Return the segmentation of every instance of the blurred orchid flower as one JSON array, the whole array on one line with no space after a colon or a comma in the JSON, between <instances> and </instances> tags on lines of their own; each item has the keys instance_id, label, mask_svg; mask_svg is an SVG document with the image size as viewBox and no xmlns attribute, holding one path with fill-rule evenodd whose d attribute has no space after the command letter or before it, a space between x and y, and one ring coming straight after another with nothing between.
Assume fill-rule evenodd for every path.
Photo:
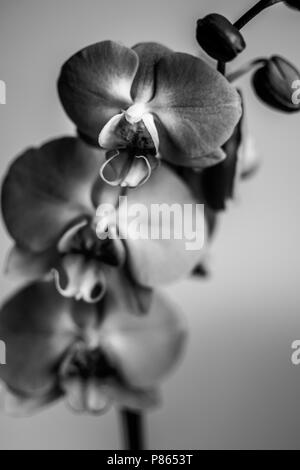
<instances>
[{"instance_id":1,"label":"blurred orchid flower","mask_svg":"<svg viewBox=\"0 0 300 470\"><path fill-rule=\"evenodd\" d=\"M30 148L12 164L4 181L2 189L2 212L8 231L17 244L8 258L7 271L12 274L19 274L31 280L38 279L50 272L54 272L57 286L61 294L90 302L98 302L106 290L106 274L115 267L126 265L137 291L142 297L150 291L140 286L152 287L165 282L171 282L189 274L202 256L201 250L195 252L186 249L185 240L173 237L165 239L138 238L133 230L127 230L129 222L124 203L118 207L120 189L110 187L97 177L96 170L100 162L104 160L103 151L92 147L75 138L61 138L47 143L38 149ZM140 223L145 232L151 225L151 204L192 204L199 217L203 218L190 191L178 177L163 164L161 171L156 173L149 184L129 193L126 199L127 209L141 203L147 210ZM120 216L117 223L106 215L99 215L99 208L104 204L115 205ZM100 226L111 235L101 240L95 230ZM159 223L163 224L164 220L160 219Z\"/></svg>"},{"instance_id":2,"label":"blurred orchid flower","mask_svg":"<svg viewBox=\"0 0 300 470\"><path fill-rule=\"evenodd\" d=\"M92 304L65 298L58 294L52 282L40 282L29 285L6 302L0 311L0 324L1 336L6 343L9 354L8 364L0 368L0 377L6 385L4 404L7 412L17 415L27 415L36 411L42 407L64 397L71 408L78 412L103 413L113 404L136 409L151 407L157 404L157 393L156 388L160 382L176 363L181 354L185 336L185 326L173 305L169 304L161 295L155 293L151 309L147 316L131 315L138 314L138 306L127 279L116 269L112 274L106 294L101 302Z\"/></svg>"},{"instance_id":3,"label":"blurred orchid flower","mask_svg":"<svg viewBox=\"0 0 300 470\"><path fill-rule=\"evenodd\" d=\"M103 41L85 48L71 57L62 68L58 83L59 95L66 112L76 125L80 136L94 146L99 142L100 146L108 151L107 160L101 168L101 176L112 185L129 185L126 176L129 171L136 181L132 186L141 184L148 180L152 171L162 159L180 166L191 166L201 168L213 165L225 158L225 154L221 151L221 147L229 138L241 115L240 99L235 89L223 76L200 59L188 54L175 52L159 44L153 43L141 43L131 49L111 41ZM113 165L119 169L112 180L106 177L107 166Z\"/></svg>"}]
</instances>

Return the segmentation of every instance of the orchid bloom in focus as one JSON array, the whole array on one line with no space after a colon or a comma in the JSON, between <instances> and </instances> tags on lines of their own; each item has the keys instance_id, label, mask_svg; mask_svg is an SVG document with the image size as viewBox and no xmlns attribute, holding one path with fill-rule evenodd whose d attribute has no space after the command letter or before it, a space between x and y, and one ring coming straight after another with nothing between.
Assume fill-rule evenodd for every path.
<instances>
[{"instance_id":1,"label":"orchid bloom in focus","mask_svg":"<svg viewBox=\"0 0 300 470\"><path fill-rule=\"evenodd\" d=\"M6 302L0 310L0 326L1 336L6 343L9 354L9 360L6 366L0 368L0 377L6 386L4 393L4 406L7 412L16 415L28 415L61 398L65 398L69 406L75 411L102 414L113 404L137 410L157 405L157 387L160 382L176 363L181 353L185 337L185 326L173 305L169 304L160 294L155 293L151 307L147 315L140 315L133 293L119 271L113 271L106 294L100 302L93 304L62 297L56 290L52 282L42 282L34 283L24 288Z\"/></svg>"},{"instance_id":2,"label":"orchid bloom in focus","mask_svg":"<svg viewBox=\"0 0 300 470\"><path fill-rule=\"evenodd\" d=\"M107 151L107 161L102 165L100 173L104 180L113 185L134 187L145 183L161 159L180 166L203 168L215 164L226 157L220 147L228 140L241 115L240 98L235 88L219 73L202 60L188 54L175 52L159 44L153 43L141 43L131 49L111 41L103 41L87 47L72 56L63 66L58 83L58 88L61 101L67 113L76 125L80 136L93 145L98 144ZM113 178L109 174L108 167L114 171Z\"/></svg>"}]
</instances>

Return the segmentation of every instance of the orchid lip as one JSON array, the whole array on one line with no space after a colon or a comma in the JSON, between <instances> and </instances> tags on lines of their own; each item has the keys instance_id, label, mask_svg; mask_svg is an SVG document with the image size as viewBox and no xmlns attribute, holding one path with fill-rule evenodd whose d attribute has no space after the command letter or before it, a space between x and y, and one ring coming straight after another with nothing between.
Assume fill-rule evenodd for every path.
<instances>
[{"instance_id":1,"label":"orchid lip","mask_svg":"<svg viewBox=\"0 0 300 470\"><path fill-rule=\"evenodd\" d=\"M105 385L109 380L118 376L118 373L106 353L98 346L92 348L88 347L85 341L80 340L71 346L64 359L60 367L59 375L61 387L66 395L67 402L72 409L79 412L87 412L100 415L106 412L112 406L113 401L106 389Z\"/></svg>"},{"instance_id":2,"label":"orchid lip","mask_svg":"<svg viewBox=\"0 0 300 470\"><path fill-rule=\"evenodd\" d=\"M145 162L147 169L147 173L143 178L137 185L139 187L145 184L149 179L151 175L152 171L151 166L147 158L146 157L141 155L142 156L135 156L136 159L143 159L144 163ZM123 181L121 184L122 187L136 187L136 185L132 184L130 184L130 181L126 180L128 181Z\"/></svg>"},{"instance_id":3,"label":"orchid lip","mask_svg":"<svg viewBox=\"0 0 300 470\"><path fill-rule=\"evenodd\" d=\"M152 173L152 169L148 159L142 155L138 155L134 157L131 166L128 170L126 174L121 175L112 180L108 179L105 175L105 171L111 164L114 160L118 158L122 158L118 149L115 154L110 157L106 162L104 162L100 169L100 176L104 182L112 186L118 186L132 188L139 187L145 184L149 179ZM134 168L134 162L137 162L139 160L144 160L146 172L142 175L139 175L139 170Z\"/></svg>"},{"instance_id":4,"label":"orchid lip","mask_svg":"<svg viewBox=\"0 0 300 470\"><path fill-rule=\"evenodd\" d=\"M87 413L90 415L97 416L101 416L105 414L110 410L113 405L113 401L106 395L107 396L102 395L105 400L103 400L103 404L101 408L93 408L89 402L89 401L88 397L84 396L83 399L83 405L84 409L76 409L76 406L72 403L71 399L67 397L67 405L70 409L72 412L79 413Z\"/></svg>"},{"instance_id":5,"label":"orchid lip","mask_svg":"<svg viewBox=\"0 0 300 470\"><path fill-rule=\"evenodd\" d=\"M78 270L75 268L68 274L68 268L61 267L61 269L53 268L51 272L52 273L57 291L64 297L69 298L73 297L78 301L83 300L88 303L94 304L99 302L105 294L107 288L106 285L106 279L104 274L100 269L96 274L95 270L86 270L86 272L81 272L80 266ZM61 280L64 275L65 279Z\"/></svg>"}]
</instances>

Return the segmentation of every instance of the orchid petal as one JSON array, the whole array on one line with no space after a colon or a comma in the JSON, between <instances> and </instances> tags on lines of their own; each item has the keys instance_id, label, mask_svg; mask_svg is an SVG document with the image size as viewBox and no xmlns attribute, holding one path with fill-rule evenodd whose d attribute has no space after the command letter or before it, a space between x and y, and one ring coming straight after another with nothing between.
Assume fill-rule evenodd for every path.
<instances>
[{"instance_id":1,"label":"orchid petal","mask_svg":"<svg viewBox=\"0 0 300 470\"><path fill-rule=\"evenodd\" d=\"M147 157L141 155L141 156L130 157L126 151L117 151L103 164L100 170L100 176L106 183L112 186L119 186L131 188L135 188L144 184L147 182L151 175L152 171L151 165Z\"/></svg>"},{"instance_id":2,"label":"orchid petal","mask_svg":"<svg viewBox=\"0 0 300 470\"><path fill-rule=\"evenodd\" d=\"M82 413L86 410L85 399L85 384L81 379L77 377L71 380L66 383L62 383L62 387L66 396L66 401L68 406L74 411L78 413Z\"/></svg>"},{"instance_id":3,"label":"orchid petal","mask_svg":"<svg viewBox=\"0 0 300 470\"><path fill-rule=\"evenodd\" d=\"M4 392L3 408L6 414L16 417L25 417L30 416L39 411L46 406L54 402L62 396L61 392L57 389L47 395L37 396L38 397L22 395L13 392L6 388Z\"/></svg>"},{"instance_id":4,"label":"orchid petal","mask_svg":"<svg viewBox=\"0 0 300 470\"><path fill-rule=\"evenodd\" d=\"M114 116L108 121L102 129L99 135L98 141L100 146L105 149L116 149L124 146L124 142L116 133L119 124L125 113L121 113Z\"/></svg>"},{"instance_id":5,"label":"orchid petal","mask_svg":"<svg viewBox=\"0 0 300 470\"><path fill-rule=\"evenodd\" d=\"M156 70L159 63L162 58L173 53L172 50L160 44L147 42L148 43L139 43L132 48L138 56L139 60L139 66L131 88L131 94L134 101L140 103L147 103L151 101L155 94L156 82Z\"/></svg>"},{"instance_id":6,"label":"orchid petal","mask_svg":"<svg viewBox=\"0 0 300 470\"><path fill-rule=\"evenodd\" d=\"M190 159L197 159L211 153L225 143L230 136L241 115L241 111L239 95L224 77L200 59L183 53L175 53L162 58L159 62L156 69L156 90L154 98L148 105L148 109L155 115L160 141L160 152L165 160L181 165L189 164Z\"/></svg>"},{"instance_id":7,"label":"orchid petal","mask_svg":"<svg viewBox=\"0 0 300 470\"><path fill-rule=\"evenodd\" d=\"M160 171L154 172L149 183L129 193L125 204L121 204L119 210L119 230L121 238L123 238L128 251L128 264L133 277L139 283L146 286L154 286L174 281L187 276L202 257L202 247L192 250L187 249L187 240L183 233L176 239L171 227L167 227L169 222L164 216L159 220L157 229L160 234L157 239L150 234L153 227L153 221L151 215L153 208L163 204L167 209L171 209L175 205L182 210L184 215L184 208L188 205L193 211L193 217L202 225L199 229L205 231L205 222L201 210L196 206L194 198L185 184L172 172L166 166L161 165ZM170 239L162 239L162 231L170 229ZM182 226L186 223L194 223L195 219L190 218L186 219L181 218ZM132 218L137 217L137 226ZM195 232L195 238L199 235Z\"/></svg>"},{"instance_id":8,"label":"orchid petal","mask_svg":"<svg viewBox=\"0 0 300 470\"><path fill-rule=\"evenodd\" d=\"M139 57L139 68L132 89L132 96L135 101L147 102L147 110L155 115L160 142L160 152L163 158L173 163L189 166L191 160L212 153L228 140L241 114L240 102L238 94L225 78L202 60L188 54L176 53L158 44L144 43L133 48Z\"/></svg>"},{"instance_id":9,"label":"orchid petal","mask_svg":"<svg viewBox=\"0 0 300 470\"><path fill-rule=\"evenodd\" d=\"M160 397L156 389L142 389L126 387L120 385L116 383L112 384L103 385L103 391L100 389L98 393L101 392L110 398L117 406L130 409L137 410L151 409L158 406L160 402Z\"/></svg>"},{"instance_id":10,"label":"orchid petal","mask_svg":"<svg viewBox=\"0 0 300 470\"><path fill-rule=\"evenodd\" d=\"M120 300L109 294L106 300L107 313L99 333L99 341L106 352L112 359L127 383L133 388L144 389L155 387L176 364L182 352L185 338L185 324L175 305L156 292L153 296L150 309L145 316L132 315L131 308L125 310Z\"/></svg>"},{"instance_id":11,"label":"orchid petal","mask_svg":"<svg viewBox=\"0 0 300 470\"><path fill-rule=\"evenodd\" d=\"M112 41L103 41L90 46L73 55L63 66L58 83L58 88L61 101L68 115L78 127L81 133L91 138L96 142L100 131L108 121L122 110L126 109L133 103L130 94L131 87L138 65L138 59L136 54L133 50Z\"/></svg>"},{"instance_id":12,"label":"orchid petal","mask_svg":"<svg viewBox=\"0 0 300 470\"><path fill-rule=\"evenodd\" d=\"M108 394L101 393L101 386L97 380L90 380L84 381L79 378L69 378L62 383L66 398L67 403L73 411L80 413L87 412L95 414L103 414L110 408L112 401Z\"/></svg>"},{"instance_id":13,"label":"orchid petal","mask_svg":"<svg viewBox=\"0 0 300 470\"><path fill-rule=\"evenodd\" d=\"M74 378L66 381L64 385L64 390L66 394L66 399L67 403L72 410L78 413L89 413L97 415L104 414L113 404L119 406L137 410L142 409L154 408L159 402L158 396L156 390L131 389L110 380L109 382L103 384L101 381L93 380L84 381Z\"/></svg>"},{"instance_id":14,"label":"orchid petal","mask_svg":"<svg viewBox=\"0 0 300 470\"><path fill-rule=\"evenodd\" d=\"M42 278L49 273L54 263L55 264L57 255L52 248L44 252L38 253L34 253L16 245L10 251L6 261L5 270L5 274L12 277L19 278L27 282L37 280Z\"/></svg>"},{"instance_id":15,"label":"orchid petal","mask_svg":"<svg viewBox=\"0 0 300 470\"><path fill-rule=\"evenodd\" d=\"M92 379L86 383L86 404L87 410L91 413L103 414L112 406L113 401L110 395L106 393L105 388L100 385L98 380Z\"/></svg>"},{"instance_id":16,"label":"orchid petal","mask_svg":"<svg viewBox=\"0 0 300 470\"><path fill-rule=\"evenodd\" d=\"M227 156L223 149L219 148L210 153L207 155L201 156L203 157L193 159L186 163L185 167L190 168L201 170L208 168L213 167L224 161L227 157Z\"/></svg>"},{"instance_id":17,"label":"orchid petal","mask_svg":"<svg viewBox=\"0 0 300 470\"><path fill-rule=\"evenodd\" d=\"M9 359L6 366L0 369L0 377L6 384L11 393L10 408L16 411L31 412L57 399L63 391L67 395L67 401L78 411L100 412L113 401L121 405L136 408L154 405L156 401L153 389L175 364L181 352L185 335L185 327L174 306L158 295L154 296L148 316L133 315L138 308L134 295L130 290L128 282L114 269L105 301L93 307L83 302L72 302L58 295L51 283L38 283L24 289L6 303L0 311L0 321L1 335L7 346L9 353ZM64 364L70 364L75 345L88 352L100 349L107 358L107 367L104 363L103 380L97 377L97 368L86 369L87 376L80 374L80 368L74 363L75 369L67 369L63 372Z\"/></svg>"},{"instance_id":18,"label":"orchid petal","mask_svg":"<svg viewBox=\"0 0 300 470\"><path fill-rule=\"evenodd\" d=\"M138 284L132 277L126 266L118 270L114 269L110 269L107 275L108 280L107 285L106 295L103 300L105 302L105 306L108 316L110 311L115 311L119 313L123 311L128 313L129 315L138 316L143 316L143 314L148 313L151 308L154 292L148 287Z\"/></svg>"},{"instance_id":19,"label":"orchid petal","mask_svg":"<svg viewBox=\"0 0 300 470\"><path fill-rule=\"evenodd\" d=\"M51 395L56 388L56 382L55 369L61 357L76 338L77 330L70 316L69 301L59 295L52 283L43 283L33 284L20 291L3 305L0 312L0 323L1 339L5 341L8 353L8 358L6 366L0 368L0 377L15 394L41 401L47 396Z\"/></svg>"},{"instance_id":20,"label":"orchid petal","mask_svg":"<svg viewBox=\"0 0 300 470\"><path fill-rule=\"evenodd\" d=\"M5 179L2 190L2 207L4 219L10 234L19 244L35 251L44 251L55 243L68 226L77 220L86 217L90 217L93 212L92 198L92 190L94 183L97 178L98 170L104 158L104 154L99 150L94 149L75 138L62 138L47 143L38 149L30 149L18 158L11 166Z\"/></svg>"}]
</instances>

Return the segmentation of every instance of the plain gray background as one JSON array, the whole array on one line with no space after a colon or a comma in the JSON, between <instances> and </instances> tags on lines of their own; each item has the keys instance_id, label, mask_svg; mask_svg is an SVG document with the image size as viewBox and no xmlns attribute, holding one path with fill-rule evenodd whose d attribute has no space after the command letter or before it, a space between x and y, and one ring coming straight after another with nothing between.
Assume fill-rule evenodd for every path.
<instances>
[{"instance_id":1,"label":"plain gray background","mask_svg":"<svg viewBox=\"0 0 300 470\"><path fill-rule=\"evenodd\" d=\"M164 405L148 417L149 447L166 449L267 448L300 448L300 367L293 366L290 361L292 341L300 338L299 302L300 298L299 280L300 276L299 223L300 188L299 115L285 115L271 111L256 100L249 86L249 78L239 81L245 92L250 126L263 159L262 169L255 179L243 185L238 202L223 216L213 250L212 277L209 281L186 281L166 289L186 313L190 328L190 339L187 353L180 367L163 387ZM7 105L0 105L0 171L2 176L12 158L26 147L65 133L73 133L73 127L64 114L57 97L56 82L60 67L69 56L86 45L105 39L119 40L129 46L141 41L154 40L180 51L199 53L194 37L196 19L212 12L224 13L234 21L254 0L36 0L0 0L0 78L7 82ZM102 418L80 417L73 415L61 404L31 419L13 419L0 414L0 449L113 449L120 445L117 413L113 411ZM275 53L284 55L300 67L300 14L279 5L264 14L244 30L248 50L231 66L232 70L249 59ZM10 241L2 225L0 236L0 260L3 264ZM1 299L13 289L15 285L1 276Z\"/></svg>"}]
</instances>

